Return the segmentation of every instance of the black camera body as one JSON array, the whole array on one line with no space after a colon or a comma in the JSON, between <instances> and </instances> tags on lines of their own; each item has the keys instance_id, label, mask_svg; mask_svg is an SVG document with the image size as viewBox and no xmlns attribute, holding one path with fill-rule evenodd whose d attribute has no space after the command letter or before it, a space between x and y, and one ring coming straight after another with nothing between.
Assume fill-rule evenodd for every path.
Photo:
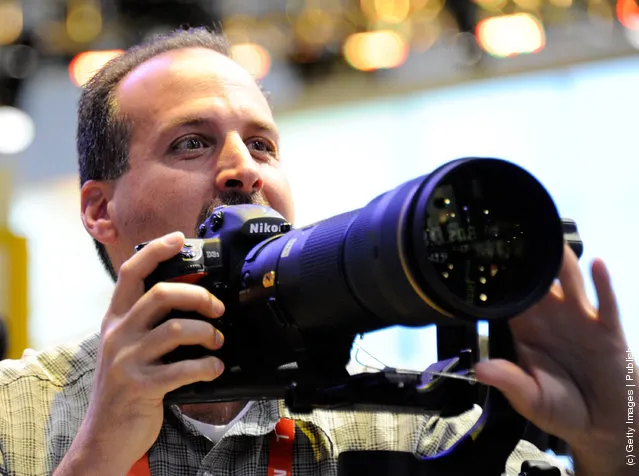
<instances>
[{"instance_id":1,"label":"black camera body","mask_svg":"<svg viewBox=\"0 0 639 476\"><path fill-rule=\"evenodd\" d=\"M170 313L162 322L174 317L199 319L211 323L225 335L225 344L220 350L213 352L200 346L182 346L164 357L165 362L199 358L213 353L225 362L226 373L219 379L222 384L229 374L262 375L266 372L274 372L279 366L295 361L295 353L287 334L287 324L275 310L275 300L267 301L265 307L259 310L251 310L243 298L250 292L252 297L262 289L267 293L270 288L275 286L275 271L271 270L255 277L248 269L262 248L274 238L279 237L291 230L291 225L276 211L266 206L247 204L217 207L205 222L200 225L197 239L186 239L183 247L175 257L162 263L144 282L147 290L160 281L187 282L205 287L225 304L225 315L213 321L196 313Z\"/></svg>"}]
</instances>

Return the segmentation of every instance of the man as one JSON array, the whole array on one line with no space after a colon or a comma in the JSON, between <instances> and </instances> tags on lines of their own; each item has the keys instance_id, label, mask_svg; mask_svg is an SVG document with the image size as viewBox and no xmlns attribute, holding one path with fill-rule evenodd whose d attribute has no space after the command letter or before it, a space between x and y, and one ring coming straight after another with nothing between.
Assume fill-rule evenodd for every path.
<instances>
[{"instance_id":1,"label":"man","mask_svg":"<svg viewBox=\"0 0 639 476\"><path fill-rule=\"evenodd\" d=\"M217 204L247 202L268 204L292 222L294 214L290 191L281 167L276 126L264 95L248 74L226 56L226 47L221 38L204 30L180 31L131 50L108 65L84 88L79 108L78 147L80 165L82 221L117 283L99 334L75 346L65 346L5 364L0 375L0 440L3 474L126 475L134 467L146 474L266 474L273 430L284 409L275 402L187 405L165 412L162 404L165 393L189 383L216 379L225 364L214 357L164 364L159 358L179 345L200 345L218 350L225 339L210 323L179 318L157 325L170 309L196 311L214 321L224 313L224 304L201 287L182 283L161 283L145 293L143 280L162 261L175 255L203 217ZM573 447L579 476L632 474L623 457L625 427L621 410L626 400L622 386L627 348L609 279L601 261L594 262L593 275L599 298L598 312L587 300L575 256L567 251L559 281L545 300L512 323L522 366L496 361L477 365L477 378L502 390L520 413L544 430L566 440ZM432 455L450 446L477 418L476 411L451 419L422 416L320 412L297 419L292 459L293 474L335 474L338 453L351 449L405 450ZM517 474L522 460L544 458L530 445L522 441L509 460L508 474ZM150 239L151 243L132 257L134 245Z\"/></svg>"}]
</instances>

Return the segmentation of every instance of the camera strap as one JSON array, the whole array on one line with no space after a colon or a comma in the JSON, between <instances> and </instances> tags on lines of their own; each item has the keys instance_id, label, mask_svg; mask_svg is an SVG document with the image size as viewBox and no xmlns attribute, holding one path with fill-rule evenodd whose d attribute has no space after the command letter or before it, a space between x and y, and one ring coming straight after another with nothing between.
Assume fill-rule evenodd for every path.
<instances>
[{"instance_id":1,"label":"camera strap","mask_svg":"<svg viewBox=\"0 0 639 476\"><path fill-rule=\"evenodd\" d=\"M293 448L295 433L295 423L293 419L281 418L278 422L270 437L269 451L268 470L267 476L292 476ZM148 454L148 452L134 464L126 476L151 476Z\"/></svg>"}]
</instances>

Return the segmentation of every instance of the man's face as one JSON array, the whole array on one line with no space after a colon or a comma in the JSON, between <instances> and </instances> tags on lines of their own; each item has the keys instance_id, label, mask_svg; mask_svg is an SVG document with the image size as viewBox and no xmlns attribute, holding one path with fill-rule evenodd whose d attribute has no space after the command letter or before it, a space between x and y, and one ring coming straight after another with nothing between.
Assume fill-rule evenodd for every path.
<instances>
[{"instance_id":1,"label":"man's face","mask_svg":"<svg viewBox=\"0 0 639 476\"><path fill-rule=\"evenodd\" d=\"M280 163L278 136L270 108L260 89L247 72L227 57L208 49L192 48L169 52L145 62L125 77L116 90L118 112L124 115L132 125L129 154L130 170L114 183L113 195L108 205L108 212L116 231L116 240L108 247L116 268L130 256L135 245L173 231L181 231L188 237L193 237L197 226L210 207L223 203L250 202L269 205L289 220L293 221L293 205L289 186Z\"/></svg>"}]
</instances>

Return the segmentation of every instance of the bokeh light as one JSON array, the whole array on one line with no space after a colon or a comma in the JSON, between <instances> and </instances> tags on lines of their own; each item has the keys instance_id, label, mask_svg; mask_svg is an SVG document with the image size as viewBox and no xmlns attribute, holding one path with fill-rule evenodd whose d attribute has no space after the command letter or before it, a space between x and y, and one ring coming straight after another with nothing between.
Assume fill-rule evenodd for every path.
<instances>
[{"instance_id":1,"label":"bokeh light","mask_svg":"<svg viewBox=\"0 0 639 476\"><path fill-rule=\"evenodd\" d=\"M353 68L363 71L370 71L380 69L387 69L397 67L404 63L408 55L408 46L405 40L397 32L386 30L358 33L350 35L346 40L343 49L343 53L346 60Z\"/></svg>"},{"instance_id":2,"label":"bokeh light","mask_svg":"<svg viewBox=\"0 0 639 476\"><path fill-rule=\"evenodd\" d=\"M35 136L35 127L33 121L30 116L23 111L17 108L9 106L0 106L0 154L15 154L23 151L29 147L33 141Z\"/></svg>"},{"instance_id":3,"label":"bokeh light","mask_svg":"<svg viewBox=\"0 0 639 476\"><path fill-rule=\"evenodd\" d=\"M268 73L270 69L271 63L270 55L266 49L260 45L253 43L243 43L234 45L231 48L231 56L234 60L248 71L251 75L257 79L263 79Z\"/></svg>"},{"instance_id":4,"label":"bokeh light","mask_svg":"<svg viewBox=\"0 0 639 476\"><path fill-rule=\"evenodd\" d=\"M570 8L573 4L573 0L549 0L551 4L552 4L557 7L562 8Z\"/></svg>"},{"instance_id":5,"label":"bokeh light","mask_svg":"<svg viewBox=\"0 0 639 476\"><path fill-rule=\"evenodd\" d=\"M634 0L617 0L617 17L620 23L626 28L632 30L639 30L639 4Z\"/></svg>"},{"instance_id":6,"label":"bokeh light","mask_svg":"<svg viewBox=\"0 0 639 476\"><path fill-rule=\"evenodd\" d=\"M0 45L6 45L11 43L18 39L22 31L23 25L23 13L19 1L9 0L8 1L0 2Z\"/></svg>"},{"instance_id":7,"label":"bokeh light","mask_svg":"<svg viewBox=\"0 0 639 476\"><path fill-rule=\"evenodd\" d=\"M373 22L382 22L390 24L398 24L406 20L411 9L411 4L410 0L361 0L360 2L362 10L367 17Z\"/></svg>"},{"instance_id":8,"label":"bokeh light","mask_svg":"<svg viewBox=\"0 0 639 476\"><path fill-rule=\"evenodd\" d=\"M83 52L75 56L69 65L69 74L72 81L76 86L82 87L94 76L96 72L110 60L123 53L123 50L105 50L101 51L89 51Z\"/></svg>"},{"instance_id":9,"label":"bokeh light","mask_svg":"<svg viewBox=\"0 0 639 476\"><path fill-rule=\"evenodd\" d=\"M74 6L70 9L67 15L66 24L67 32L70 39L79 43L87 43L93 41L100 35L102 28L102 16L99 7L90 2L85 2Z\"/></svg>"},{"instance_id":10,"label":"bokeh light","mask_svg":"<svg viewBox=\"0 0 639 476\"><path fill-rule=\"evenodd\" d=\"M310 45L323 45L334 39L336 28L336 19L327 11L319 9L308 9L301 12L295 21L295 35L304 42Z\"/></svg>"},{"instance_id":11,"label":"bokeh light","mask_svg":"<svg viewBox=\"0 0 639 476\"><path fill-rule=\"evenodd\" d=\"M477 41L481 48L489 54L496 57L509 57L521 54L537 53L545 47L545 32L542 24L535 16L527 13L518 13L516 14L499 16L487 18L479 22L476 31Z\"/></svg>"},{"instance_id":12,"label":"bokeh light","mask_svg":"<svg viewBox=\"0 0 639 476\"><path fill-rule=\"evenodd\" d=\"M474 2L482 8L489 11L501 11L507 4L509 0L474 0Z\"/></svg>"}]
</instances>

